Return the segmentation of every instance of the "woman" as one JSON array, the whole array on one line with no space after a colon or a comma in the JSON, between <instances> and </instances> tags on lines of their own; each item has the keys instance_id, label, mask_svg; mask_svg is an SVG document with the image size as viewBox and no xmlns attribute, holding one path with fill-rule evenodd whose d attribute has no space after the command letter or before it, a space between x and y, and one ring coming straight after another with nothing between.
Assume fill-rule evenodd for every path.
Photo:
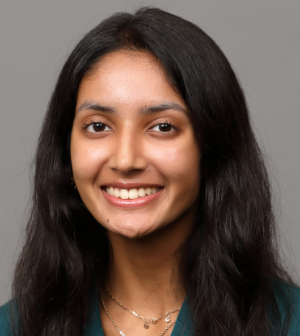
<instances>
[{"instance_id":1,"label":"woman","mask_svg":"<svg viewBox=\"0 0 300 336\"><path fill-rule=\"evenodd\" d=\"M39 141L36 157L35 189L31 216L28 224L27 239L16 269L13 287L13 301L1 308L2 335L12 335L11 323L16 335L150 335L295 335L300 331L299 315L300 292L279 263L275 241L274 224L268 178L261 154L253 134L243 93L227 60L216 44L200 29L191 23L158 9L144 8L134 15L123 13L110 17L86 35L71 54L61 72L46 115Z\"/></svg>"}]
</instances>

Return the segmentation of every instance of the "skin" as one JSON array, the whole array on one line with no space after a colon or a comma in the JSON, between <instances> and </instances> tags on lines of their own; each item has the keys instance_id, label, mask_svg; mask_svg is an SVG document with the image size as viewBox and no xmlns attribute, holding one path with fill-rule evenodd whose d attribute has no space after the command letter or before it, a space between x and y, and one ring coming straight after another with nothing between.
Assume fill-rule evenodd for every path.
<instances>
[{"instance_id":1,"label":"skin","mask_svg":"<svg viewBox=\"0 0 300 336\"><path fill-rule=\"evenodd\" d=\"M79 88L74 121L71 137L71 157L74 179L79 193L85 205L98 222L107 229L111 247L111 254L109 270L106 280L110 292L124 305L146 317L155 317L182 304L185 294L177 268L179 255L178 250L190 232L197 207L196 201L199 190L199 170L200 152L191 123L187 106L170 85L160 64L155 57L148 53L127 51L119 51L108 55L101 59L91 74L83 79ZM157 198L147 204L132 208L118 207L107 200L101 187L113 182L138 182L158 185L164 189ZM116 305L101 289L108 310L122 331L135 335L157 335L165 328L166 323L161 321L147 330L142 327L143 322ZM116 334L116 330L101 308L101 319L106 334ZM182 109L169 108L145 114L140 112L148 107L167 103ZM115 112L95 111L90 103L108 107ZM90 123L102 123L104 127L96 128ZM172 123L163 129L159 124ZM177 316L173 313L172 320Z\"/></svg>"}]
</instances>

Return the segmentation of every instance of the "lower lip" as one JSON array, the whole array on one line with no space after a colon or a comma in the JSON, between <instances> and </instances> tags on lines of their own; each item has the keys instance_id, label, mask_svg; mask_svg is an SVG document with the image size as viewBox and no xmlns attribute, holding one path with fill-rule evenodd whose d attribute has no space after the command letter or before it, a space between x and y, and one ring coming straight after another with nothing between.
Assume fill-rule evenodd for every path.
<instances>
[{"instance_id":1,"label":"lower lip","mask_svg":"<svg viewBox=\"0 0 300 336\"><path fill-rule=\"evenodd\" d=\"M164 189L164 187L157 192L148 196L142 197L135 199L123 199L115 197L110 195L103 189L101 189L102 193L107 200L114 205L119 207L128 208L133 208L145 205L155 200L160 196Z\"/></svg>"}]
</instances>

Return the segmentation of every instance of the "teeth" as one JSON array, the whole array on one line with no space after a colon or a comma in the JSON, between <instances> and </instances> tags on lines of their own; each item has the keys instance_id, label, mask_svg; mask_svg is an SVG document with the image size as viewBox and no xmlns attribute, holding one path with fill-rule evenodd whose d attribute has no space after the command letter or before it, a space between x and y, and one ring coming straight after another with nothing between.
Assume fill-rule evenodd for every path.
<instances>
[{"instance_id":1,"label":"teeth","mask_svg":"<svg viewBox=\"0 0 300 336\"><path fill-rule=\"evenodd\" d=\"M144 197L146 194L145 189L142 188L138 190L138 196L140 197Z\"/></svg>"},{"instance_id":2,"label":"teeth","mask_svg":"<svg viewBox=\"0 0 300 336\"><path fill-rule=\"evenodd\" d=\"M106 187L106 191L108 194L118 198L125 199L135 199L140 197L144 197L146 195L148 196L160 190L160 188L154 188L156 187L148 188L150 187L145 188L141 188L137 189L136 188L128 190L126 189L119 189L111 187Z\"/></svg>"},{"instance_id":3,"label":"teeth","mask_svg":"<svg viewBox=\"0 0 300 336\"><path fill-rule=\"evenodd\" d=\"M120 197L120 191L121 190L115 189L111 195L112 195L116 197ZM112 188L111 188L112 190L114 189Z\"/></svg>"},{"instance_id":4,"label":"teeth","mask_svg":"<svg viewBox=\"0 0 300 336\"><path fill-rule=\"evenodd\" d=\"M138 198L138 193L137 189L130 189L128 195L129 199L134 199Z\"/></svg>"},{"instance_id":5,"label":"teeth","mask_svg":"<svg viewBox=\"0 0 300 336\"><path fill-rule=\"evenodd\" d=\"M120 198L123 199L128 199L128 190L124 189L121 189L120 194Z\"/></svg>"}]
</instances>

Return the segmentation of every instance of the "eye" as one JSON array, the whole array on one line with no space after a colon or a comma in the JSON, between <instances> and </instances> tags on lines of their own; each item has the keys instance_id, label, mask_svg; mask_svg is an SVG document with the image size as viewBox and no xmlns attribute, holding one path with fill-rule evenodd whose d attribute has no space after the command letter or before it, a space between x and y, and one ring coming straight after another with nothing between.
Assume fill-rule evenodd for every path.
<instances>
[{"instance_id":1,"label":"eye","mask_svg":"<svg viewBox=\"0 0 300 336\"><path fill-rule=\"evenodd\" d=\"M165 123L161 123L153 127L152 130L160 132L164 132L165 133L170 132L176 130L176 128L169 122L163 122Z\"/></svg>"},{"instance_id":2,"label":"eye","mask_svg":"<svg viewBox=\"0 0 300 336\"><path fill-rule=\"evenodd\" d=\"M100 122L92 122L89 124L85 126L87 127L85 127L87 131L93 133L97 133L109 130L111 129L106 125Z\"/></svg>"}]
</instances>

